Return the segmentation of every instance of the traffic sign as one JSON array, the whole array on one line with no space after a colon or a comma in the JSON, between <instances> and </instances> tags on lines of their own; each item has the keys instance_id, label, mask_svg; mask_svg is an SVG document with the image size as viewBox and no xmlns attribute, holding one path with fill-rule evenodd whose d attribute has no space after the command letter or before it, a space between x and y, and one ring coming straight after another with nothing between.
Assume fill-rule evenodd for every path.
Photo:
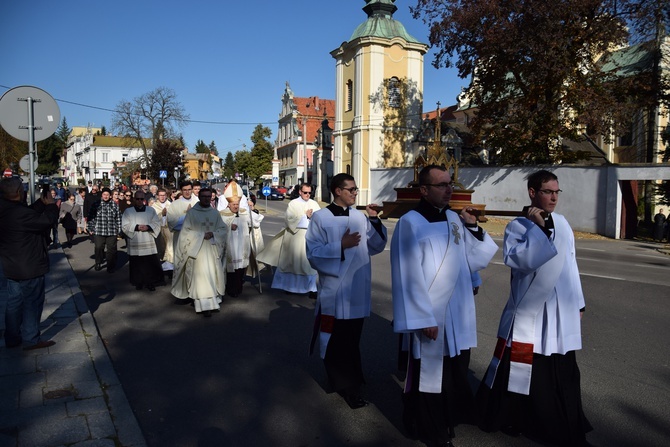
<instances>
[{"instance_id":1,"label":"traffic sign","mask_svg":"<svg viewBox=\"0 0 670 447\"><path fill-rule=\"evenodd\" d=\"M167 170L160 170L159 173L159 177L162 178L167 178Z\"/></svg>"},{"instance_id":2,"label":"traffic sign","mask_svg":"<svg viewBox=\"0 0 670 447\"><path fill-rule=\"evenodd\" d=\"M268 197L271 193L271 188L268 186L266 186L262 188L262 192L265 197Z\"/></svg>"}]
</instances>

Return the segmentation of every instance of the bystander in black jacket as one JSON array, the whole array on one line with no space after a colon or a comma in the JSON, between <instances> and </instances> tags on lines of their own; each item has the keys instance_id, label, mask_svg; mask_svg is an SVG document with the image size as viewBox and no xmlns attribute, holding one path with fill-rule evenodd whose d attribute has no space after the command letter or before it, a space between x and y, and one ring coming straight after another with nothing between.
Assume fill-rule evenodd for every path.
<instances>
[{"instance_id":1,"label":"bystander in black jacket","mask_svg":"<svg viewBox=\"0 0 670 447\"><path fill-rule=\"evenodd\" d=\"M5 276L13 280L25 280L35 278L46 274L49 270L48 243L49 231L58 220L58 207L54 204L45 205L40 199L29 207L22 203L0 198L0 256Z\"/></svg>"}]
</instances>

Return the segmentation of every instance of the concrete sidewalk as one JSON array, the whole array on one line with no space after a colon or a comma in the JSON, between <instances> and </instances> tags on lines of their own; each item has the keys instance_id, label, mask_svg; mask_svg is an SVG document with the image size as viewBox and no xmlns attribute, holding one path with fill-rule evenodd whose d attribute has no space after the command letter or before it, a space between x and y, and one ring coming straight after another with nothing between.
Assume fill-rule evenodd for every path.
<instances>
[{"instance_id":1,"label":"concrete sidewalk","mask_svg":"<svg viewBox=\"0 0 670 447\"><path fill-rule=\"evenodd\" d=\"M58 446L85 447L141 447L147 445L109 357L92 316L88 309L77 280L62 248L50 250L51 271L46 275L46 300L42 317L42 338L57 341L53 347L24 352L20 347L9 349L4 346L4 338L0 338L0 447L43 447ZM4 320L6 297L0 297L0 329L4 332Z\"/></svg>"}]
</instances>

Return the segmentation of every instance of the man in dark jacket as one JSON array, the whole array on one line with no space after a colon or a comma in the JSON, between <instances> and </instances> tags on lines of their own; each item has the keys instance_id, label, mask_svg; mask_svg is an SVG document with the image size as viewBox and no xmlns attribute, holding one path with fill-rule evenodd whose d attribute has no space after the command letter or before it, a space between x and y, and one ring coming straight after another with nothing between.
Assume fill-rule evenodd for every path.
<instances>
[{"instance_id":1,"label":"man in dark jacket","mask_svg":"<svg viewBox=\"0 0 670 447\"><path fill-rule=\"evenodd\" d=\"M24 191L19 177L0 180L0 259L7 282L7 292L8 298L5 319L5 343L8 348L16 347L23 344L25 350L44 348L54 345L54 340L41 340L39 327L45 299L45 275L49 270L49 259L47 249L49 231L58 220L58 209L53 198L47 193L29 207L24 204Z\"/></svg>"}]
</instances>

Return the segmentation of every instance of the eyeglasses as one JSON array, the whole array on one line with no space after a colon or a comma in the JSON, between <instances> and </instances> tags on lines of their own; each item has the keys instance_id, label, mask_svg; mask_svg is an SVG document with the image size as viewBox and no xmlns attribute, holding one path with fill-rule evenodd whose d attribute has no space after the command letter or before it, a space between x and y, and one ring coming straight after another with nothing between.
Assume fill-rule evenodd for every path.
<instances>
[{"instance_id":1,"label":"eyeglasses","mask_svg":"<svg viewBox=\"0 0 670 447\"><path fill-rule=\"evenodd\" d=\"M145 200L145 198L143 197L135 197L135 200Z\"/></svg>"},{"instance_id":2,"label":"eyeglasses","mask_svg":"<svg viewBox=\"0 0 670 447\"><path fill-rule=\"evenodd\" d=\"M541 189L537 191L542 194L545 195L549 195L547 196L554 194L557 196L563 191L560 189L556 190L542 189Z\"/></svg>"},{"instance_id":3,"label":"eyeglasses","mask_svg":"<svg viewBox=\"0 0 670 447\"><path fill-rule=\"evenodd\" d=\"M124 194L126 198L127 197L131 197L131 194Z\"/></svg>"},{"instance_id":4,"label":"eyeglasses","mask_svg":"<svg viewBox=\"0 0 670 447\"><path fill-rule=\"evenodd\" d=\"M311 191L300 191L301 194L311 194Z\"/></svg>"},{"instance_id":5,"label":"eyeglasses","mask_svg":"<svg viewBox=\"0 0 670 447\"><path fill-rule=\"evenodd\" d=\"M346 188L342 187L341 189L349 191L352 194L356 194L359 190L359 188L358 187L354 187Z\"/></svg>"},{"instance_id":6,"label":"eyeglasses","mask_svg":"<svg viewBox=\"0 0 670 447\"><path fill-rule=\"evenodd\" d=\"M454 182L453 181L448 183L428 184L424 184L420 186L426 186L426 187L430 186L443 191L447 189L448 188L452 190L454 186Z\"/></svg>"}]
</instances>

